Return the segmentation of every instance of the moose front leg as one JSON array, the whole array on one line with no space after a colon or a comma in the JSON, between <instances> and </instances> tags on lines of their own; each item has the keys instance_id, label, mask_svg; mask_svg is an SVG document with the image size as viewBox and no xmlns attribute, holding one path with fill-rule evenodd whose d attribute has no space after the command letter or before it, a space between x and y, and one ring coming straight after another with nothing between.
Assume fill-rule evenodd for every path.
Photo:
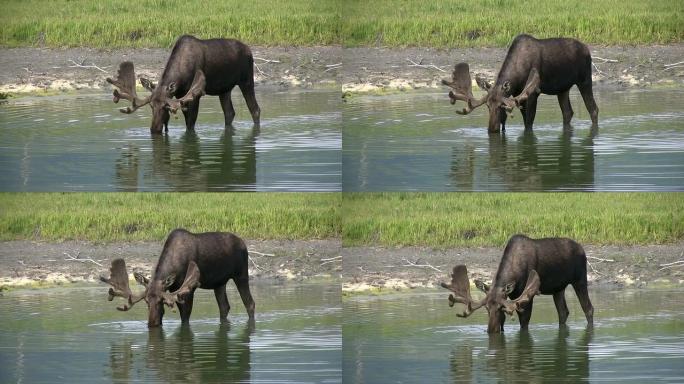
<instances>
[{"instance_id":1,"label":"moose front leg","mask_svg":"<svg viewBox=\"0 0 684 384\"><path fill-rule=\"evenodd\" d=\"M182 304L181 301L177 303L182 323L185 324L189 323L190 316L192 311L194 296L194 291L184 296Z\"/></svg>"},{"instance_id":2,"label":"moose front leg","mask_svg":"<svg viewBox=\"0 0 684 384\"><path fill-rule=\"evenodd\" d=\"M529 322L531 318L533 303L533 299L530 299L527 303L522 305L520 309L523 311L518 310L517 313L519 318L520 326L520 330L527 330L528 328Z\"/></svg>"},{"instance_id":3,"label":"moose front leg","mask_svg":"<svg viewBox=\"0 0 684 384\"><path fill-rule=\"evenodd\" d=\"M568 310L564 294L564 290L554 293L553 296L554 302L558 313L559 321L559 325L561 326L565 324L569 315L569 310Z\"/></svg>"}]
</instances>

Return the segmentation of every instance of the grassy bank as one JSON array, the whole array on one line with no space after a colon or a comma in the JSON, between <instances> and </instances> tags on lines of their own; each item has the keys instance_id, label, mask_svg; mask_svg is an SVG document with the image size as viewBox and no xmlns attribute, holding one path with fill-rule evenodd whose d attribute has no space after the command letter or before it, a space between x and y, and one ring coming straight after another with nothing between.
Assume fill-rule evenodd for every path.
<instances>
[{"instance_id":1,"label":"grassy bank","mask_svg":"<svg viewBox=\"0 0 684 384\"><path fill-rule=\"evenodd\" d=\"M341 198L339 194L295 193L110 193L1 193L0 198L0 240L29 239L53 241L57 240L76 239L100 242L163 239L173 228L182 227L192 231L230 231L249 239L317 239L340 237L340 210Z\"/></svg>"},{"instance_id":2,"label":"grassy bank","mask_svg":"<svg viewBox=\"0 0 684 384\"><path fill-rule=\"evenodd\" d=\"M642 44L679 42L684 40L684 2L653 0L600 0L594 1L572 0L526 0L520 1L486 0L475 1L445 0L414 1L410 0L347 1L333 0L294 0L290 1L262 0L248 2L236 0L144 0L125 2L86 0L81 1L53 0L47 5L41 0L5 0L2 4L0 46L86 46L107 48L120 47L169 47L180 34L193 34L203 37L236 37L250 44L269 45L324 45L331 44L358 45L455 47L506 46L514 35L525 32L541 37L572 36L593 44Z\"/></svg>"},{"instance_id":3,"label":"grassy bank","mask_svg":"<svg viewBox=\"0 0 684 384\"><path fill-rule=\"evenodd\" d=\"M186 33L206 38L215 37L231 37L241 39L250 44L271 45L326 45L338 42L339 8L342 2L335 0L292 0L288 1L270 0L247 1L235 0L139 0L135 1L91 0L74 1L64 0L54 0L47 3L42 0L10 0L2 2L0 44L10 46L85 46L106 48L125 47L170 47L178 36Z\"/></svg>"},{"instance_id":4,"label":"grassy bank","mask_svg":"<svg viewBox=\"0 0 684 384\"><path fill-rule=\"evenodd\" d=\"M521 233L534 237L560 236L573 238L582 243L601 244L650 244L674 242L684 238L684 194L677 193L451 193L354 193L344 195L342 199L343 222L342 233L344 245L424 246L443 247L466 246L502 246L511 235Z\"/></svg>"}]
</instances>

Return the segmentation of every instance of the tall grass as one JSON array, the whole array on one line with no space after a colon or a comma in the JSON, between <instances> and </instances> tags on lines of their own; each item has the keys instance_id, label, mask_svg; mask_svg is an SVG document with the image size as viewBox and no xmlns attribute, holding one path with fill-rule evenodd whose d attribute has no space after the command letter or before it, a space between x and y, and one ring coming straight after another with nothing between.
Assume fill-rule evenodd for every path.
<instances>
[{"instance_id":1,"label":"tall grass","mask_svg":"<svg viewBox=\"0 0 684 384\"><path fill-rule=\"evenodd\" d=\"M343 216L342 233L344 245L425 246L442 247L465 246L502 246L512 234L520 233L535 237L570 237L583 243L602 244L645 244L674 242L684 239L684 194L677 193L392 193L350 193L343 196Z\"/></svg>"},{"instance_id":2,"label":"tall grass","mask_svg":"<svg viewBox=\"0 0 684 384\"><path fill-rule=\"evenodd\" d=\"M205 38L216 37L231 37L241 39L250 44L271 45L317 45L334 44L338 42L341 2L334 0L256 0L252 1L232 0L137 0L133 1L95 0L72 1L66 0L10 0L2 2L0 44L11 46L42 45L53 46L86 46L106 48L125 47L170 47L179 35L190 34Z\"/></svg>"},{"instance_id":3,"label":"tall grass","mask_svg":"<svg viewBox=\"0 0 684 384\"><path fill-rule=\"evenodd\" d=\"M71 1L67 0L3 0L0 16L0 46L85 46L105 48L124 47L169 47L181 34L192 34L202 37L232 37L241 39L250 44L269 45L318 45L341 44L348 46L380 45L387 46L432 46L437 47L506 46L516 34L525 32L541 37L572 36L593 44L637 44L682 42L684 36L684 2L663 0L522 0L518 1L502 0L373 0L253 0L140 0L132 1L94 0Z\"/></svg>"},{"instance_id":4,"label":"tall grass","mask_svg":"<svg viewBox=\"0 0 684 384\"><path fill-rule=\"evenodd\" d=\"M570 36L592 44L636 44L681 42L684 38L684 1L638 0L598 0L594 1L574 0L481 0L477 1L443 0L416 1L408 0L380 0L372 1L354 0L345 2L345 14L342 32L344 44L350 46L361 45L457 47L506 46L517 34L528 33L540 38L547 37Z\"/></svg>"},{"instance_id":5,"label":"tall grass","mask_svg":"<svg viewBox=\"0 0 684 384\"><path fill-rule=\"evenodd\" d=\"M182 227L194 232L211 231L229 231L250 239L318 239L339 237L341 221L340 214L341 196L337 194L297 193L115 193L0 193L0 240L26 239L37 240L58 240L75 239L101 242L163 239L173 228Z\"/></svg>"}]
</instances>

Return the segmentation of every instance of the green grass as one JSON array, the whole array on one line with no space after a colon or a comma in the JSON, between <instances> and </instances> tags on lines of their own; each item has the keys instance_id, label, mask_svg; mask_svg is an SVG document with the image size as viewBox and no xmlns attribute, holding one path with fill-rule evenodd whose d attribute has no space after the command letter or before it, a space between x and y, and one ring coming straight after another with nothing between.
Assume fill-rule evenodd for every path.
<instances>
[{"instance_id":1,"label":"green grass","mask_svg":"<svg viewBox=\"0 0 684 384\"><path fill-rule=\"evenodd\" d=\"M179 35L192 34L202 38L219 37L239 38L249 44L270 45L323 45L338 43L341 1L335 0L257 0L253 1L231 0L138 0L134 1L92 0L75 1L63 0L3 0L2 5L0 39L0 44L8 46L34 46L43 44L54 47L73 46L85 46L106 48L125 47L170 47Z\"/></svg>"},{"instance_id":2,"label":"green grass","mask_svg":"<svg viewBox=\"0 0 684 384\"><path fill-rule=\"evenodd\" d=\"M131 2L107 0L52 0L2 0L0 46L85 46L105 48L126 47L170 47L177 37L183 34L192 34L202 37L233 37L255 45L331 45L362 46L366 45L456 47L505 46L519 33L529 33L539 37L572 36L592 44L663 44L684 41L684 1L676 0L523 0L519 1L501 0L422 0L292 0L288 1L270 0L140 0Z\"/></svg>"},{"instance_id":3,"label":"green grass","mask_svg":"<svg viewBox=\"0 0 684 384\"><path fill-rule=\"evenodd\" d=\"M342 236L344 245L427 246L442 248L460 246L502 246L512 234L521 233L533 237L569 237L586 244L654 244L681 241L684 237L684 194L677 193L391 193L345 193L342 199Z\"/></svg>"},{"instance_id":4,"label":"green grass","mask_svg":"<svg viewBox=\"0 0 684 384\"><path fill-rule=\"evenodd\" d=\"M670 43L684 41L684 1L642 0L524 0L520 1L498 0L465 1L457 0L432 0L426 1L398 0L384 0L370 1L357 0L346 2L345 22L342 27L344 45L361 45L459 47L504 46L509 45L513 37L521 33L528 33L540 38L564 36L574 37L591 44L629 44Z\"/></svg>"},{"instance_id":5,"label":"green grass","mask_svg":"<svg viewBox=\"0 0 684 384\"><path fill-rule=\"evenodd\" d=\"M20 239L54 241L73 239L102 242L142 240L162 240L173 228L182 227L194 232L211 231L226 231L233 232L247 239L316 239L335 238L340 236L340 214L341 198L339 194L297 193L52 193L1 193L0 198L0 240L11 240Z\"/></svg>"}]
</instances>

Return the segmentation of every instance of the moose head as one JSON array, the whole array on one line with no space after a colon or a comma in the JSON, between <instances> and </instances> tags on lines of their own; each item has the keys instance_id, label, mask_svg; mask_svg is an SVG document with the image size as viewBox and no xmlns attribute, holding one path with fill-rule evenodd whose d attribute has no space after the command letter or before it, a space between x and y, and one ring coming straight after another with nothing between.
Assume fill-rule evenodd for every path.
<instances>
[{"instance_id":1,"label":"moose head","mask_svg":"<svg viewBox=\"0 0 684 384\"><path fill-rule=\"evenodd\" d=\"M530 270L522 293L514 301L507 298L521 282L509 282L502 286L490 287L479 280L475 280L476 287L487 294L480 301L474 302L470 294L470 284L467 273L466 265L456 265L453 270L450 284L441 283L441 286L453 292L448 298L450 308L456 303L465 304L465 311L457 316L466 318L478 309L484 306L489 314L487 333L497 333L502 332L506 314L511 315L516 312L522 312L524 307L533 297L539 293L540 280L536 270Z\"/></svg>"},{"instance_id":2,"label":"moose head","mask_svg":"<svg viewBox=\"0 0 684 384\"><path fill-rule=\"evenodd\" d=\"M206 79L203 71L197 70L187 93L178 99L173 99L177 94L179 85L174 82L159 86L144 77L140 77L140 81L143 87L152 93L146 97L138 98L136 91L136 81L133 62L126 61L120 64L116 79L109 78L105 80L117 88L113 92L113 100L116 104L121 98L130 101L132 106L118 109L123 113L130 114L143 106L150 104L152 111L152 121L150 129L152 133L161 133L163 128L168 132L168 123L171 113L175 114L179 109L186 110L187 104L191 102L196 98L205 94Z\"/></svg>"},{"instance_id":3,"label":"moose head","mask_svg":"<svg viewBox=\"0 0 684 384\"><path fill-rule=\"evenodd\" d=\"M489 133L499 132L500 126L504 125L508 114L511 114L514 108L519 107L534 93L539 93L540 78L537 69L531 69L525 86L518 96L512 97L514 91L509 81L499 82L493 85L478 75L474 78L480 88L487 93L479 99L475 99L472 93L472 82L468 63L459 63L454 68L451 81L442 80L442 84L453 89L449 92L450 101L452 105L459 101L466 101L466 108L455 111L465 116L485 103L489 110L489 118L488 129Z\"/></svg>"},{"instance_id":4,"label":"moose head","mask_svg":"<svg viewBox=\"0 0 684 384\"><path fill-rule=\"evenodd\" d=\"M100 280L110 285L108 301L112 301L116 297L123 297L127 302L123 305L116 308L121 311L129 311L135 303L145 299L148 306L148 327L152 328L160 326L164 312L164 305L173 308L176 303L184 304L184 296L194 291L200 284L200 272L195 262L189 261L184 280L180 287L172 292L167 292L174 284L175 276L155 276L150 280L139 272L134 272L134 279L146 288L142 293L134 294L130 289L128 275L124 259L114 259L111 265L109 278L100 275Z\"/></svg>"}]
</instances>

